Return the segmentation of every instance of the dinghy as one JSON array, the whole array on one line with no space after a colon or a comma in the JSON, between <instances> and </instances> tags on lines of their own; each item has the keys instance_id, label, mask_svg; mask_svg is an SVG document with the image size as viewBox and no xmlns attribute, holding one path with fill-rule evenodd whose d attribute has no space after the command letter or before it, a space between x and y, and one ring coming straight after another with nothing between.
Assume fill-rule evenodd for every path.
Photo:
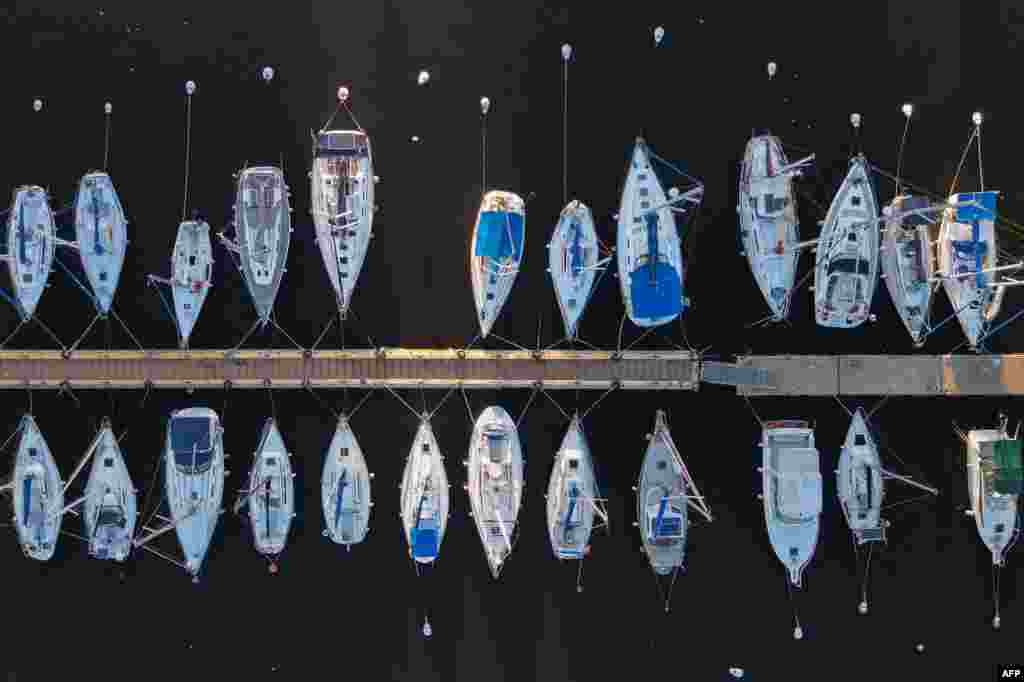
<instances>
[{"instance_id":1,"label":"dinghy","mask_svg":"<svg viewBox=\"0 0 1024 682\"><path fill-rule=\"evenodd\" d=\"M212 284L213 261L209 225L202 221L184 221L179 226L171 263L172 279L149 275L149 281L162 283L170 287L172 291L176 323L180 339L179 343L181 348L188 349L190 337Z\"/></svg>"},{"instance_id":2,"label":"dinghy","mask_svg":"<svg viewBox=\"0 0 1024 682\"><path fill-rule=\"evenodd\" d=\"M817 544L822 506L822 479L819 466L819 455L814 443L814 433L806 421L792 420L764 422L761 445L764 464L759 468L763 476L763 502L769 539L778 558L785 566L793 586L800 588L804 569L813 557Z\"/></svg>"},{"instance_id":3,"label":"dinghy","mask_svg":"<svg viewBox=\"0 0 1024 682\"><path fill-rule=\"evenodd\" d=\"M311 174L311 201L317 241L341 314L345 315L350 304L352 292L362 269L371 238L374 213L374 179L370 140L364 132L357 130L322 131L314 137L313 160Z\"/></svg>"},{"instance_id":4,"label":"dinghy","mask_svg":"<svg viewBox=\"0 0 1024 682\"><path fill-rule=\"evenodd\" d=\"M55 255L55 223L46 192L40 186L21 186L15 190L7 224L7 253L2 257L7 263L19 314L23 320L32 318L49 278Z\"/></svg>"},{"instance_id":5,"label":"dinghy","mask_svg":"<svg viewBox=\"0 0 1024 682\"><path fill-rule=\"evenodd\" d=\"M558 304L566 331L566 336L571 339L576 337L578 323L595 288L597 274L605 269L612 257L601 258L600 248L592 214L589 208L581 202L573 200L563 209L548 246L549 254L549 268Z\"/></svg>"},{"instance_id":6,"label":"dinghy","mask_svg":"<svg viewBox=\"0 0 1024 682\"><path fill-rule=\"evenodd\" d=\"M931 329L929 316L934 288L933 282L935 262L931 228L935 221L933 214L937 212L931 201L925 197L902 195L895 197L889 206L882 210L885 223L883 242L880 254L882 275L892 300L916 347L923 346L925 338Z\"/></svg>"},{"instance_id":7,"label":"dinghy","mask_svg":"<svg viewBox=\"0 0 1024 682\"><path fill-rule=\"evenodd\" d=\"M638 485L634 489L637 495L637 525L640 529L643 548L652 569L657 577L672 576L672 582L665 594L665 611L669 610L672 586L684 565L690 506L708 520L712 520L707 504L699 492L671 437L664 411L657 410L654 432L650 436L641 468Z\"/></svg>"},{"instance_id":8,"label":"dinghy","mask_svg":"<svg viewBox=\"0 0 1024 682\"><path fill-rule=\"evenodd\" d=\"M165 492L173 524L185 559L185 570L197 579L222 511L225 471L225 457L223 449L223 430L217 414L209 408L193 407L171 413L167 431L165 450Z\"/></svg>"},{"instance_id":9,"label":"dinghy","mask_svg":"<svg viewBox=\"0 0 1024 682\"><path fill-rule=\"evenodd\" d=\"M851 159L848 173L832 201L819 235L814 280L815 312L817 324L825 327L849 329L860 326L868 317L878 277L879 243L878 236L878 205L869 175L867 160L862 154Z\"/></svg>"},{"instance_id":10,"label":"dinghy","mask_svg":"<svg viewBox=\"0 0 1024 682\"><path fill-rule=\"evenodd\" d=\"M999 314L1005 288L997 285L998 257L995 223L998 191L981 192L953 194L943 215L938 244L939 277L972 350L977 350L990 324ZM1018 265L1010 265L1006 269L1019 269Z\"/></svg>"},{"instance_id":11,"label":"dinghy","mask_svg":"<svg viewBox=\"0 0 1024 682\"><path fill-rule=\"evenodd\" d=\"M581 560L590 554L590 538L597 522L602 521L607 525L607 513L600 498L590 449L578 415L574 415L555 457L546 496L547 506L547 521L550 541L555 558L562 560Z\"/></svg>"},{"instance_id":12,"label":"dinghy","mask_svg":"<svg viewBox=\"0 0 1024 682\"><path fill-rule=\"evenodd\" d=\"M342 415L338 421L337 427L325 456L321 480L321 495L325 526L323 534L350 550L352 545L364 541L369 529L368 524L372 505L371 496L371 475L355 435L346 417Z\"/></svg>"},{"instance_id":13,"label":"dinghy","mask_svg":"<svg viewBox=\"0 0 1024 682\"><path fill-rule=\"evenodd\" d=\"M89 545L88 550L91 557L103 560L125 561L130 553L138 515L137 494L120 448L111 426L109 419L105 419L100 430L79 466L79 470L88 458L92 456L92 463L82 499L84 503L83 520ZM77 473L77 469L65 486L65 492Z\"/></svg>"},{"instance_id":14,"label":"dinghy","mask_svg":"<svg viewBox=\"0 0 1024 682\"><path fill-rule=\"evenodd\" d=\"M75 206L75 226L78 249L83 269L90 285L100 313L106 314L110 311L122 271L127 247L127 222L122 205L109 175L104 172L89 172L80 180Z\"/></svg>"},{"instance_id":15,"label":"dinghy","mask_svg":"<svg viewBox=\"0 0 1024 682\"><path fill-rule=\"evenodd\" d=\"M26 556L37 561L47 561L53 557L59 537L64 505L64 489L57 466L44 437L32 416L26 414L22 419L20 427L21 434L15 460L11 485L14 510L14 521L19 541Z\"/></svg>"},{"instance_id":16,"label":"dinghy","mask_svg":"<svg viewBox=\"0 0 1024 682\"><path fill-rule=\"evenodd\" d=\"M801 249L816 242L800 243L799 238L799 225L797 201L793 186L794 179L802 174L802 168L813 160L813 155L790 165L779 138L764 131L753 136L747 143L740 173L737 212L739 216L740 242L755 280L776 321L785 320L789 311Z\"/></svg>"},{"instance_id":17,"label":"dinghy","mask_svg":"<svg viewBox=\"0 0 1024 682\"><path fill-rule=\"evenodd\" d=\"M511 192L495 190L484 195L476 220L472 237L472 249L470 261L470 276L481 336L486 338L507 300L516 279L523 256L525 236L525 205L521 197Z\"/></svg>"},{"instance_id":18,"label":"dinghy","mask_svg":"<svg viewBox=\"0 0 1024 682\"><path fill-rule=\"evenodd\" d=\"M292 229L288 190L282 170L276 167L246 167L237 174L237 188L233 222L237 243L221 233L217 234L225 246L239 257L239 266L259 319L266 325L269 320L285 272Z\"/></svg>"},{"instance_id":19,"label":"dinghy","mask_svg":"<svg viewBox=\"0 0 1024 682\"><path fill-rule=\"evenodd\" d=\"M275 574L277 569L275 560L284 550L295 513L295 503L294 474L285 444L274 419L267 419L263 428L258 447L254 454L254 462L250 473L248 490L243 491L243 496L236 505L236 510L243 504L247 504L254 544L257 552L271 559L270 572Z\"/></svg>"},{"instance_id":20,"label":"dinghy","mask_svg":"<svg viewBox=\"0 0 1024 682\"><path fill-rule=\"evenodd\" d=\"M517 518L521 507L523 490L525 484L523 455L516 424L505 410L499 406L485 408L476 421L469 446L466 490L468 494L473 516L484 550L492 576L498 580L502 569L513 548Z\"/></svg>"},{"instance_id":21,"label":"dinghy","mask_svg":"<svg viewBox=\"0 0 1024 682\"><path fill-rule=\"evenodd\" d=\"M683 287L685 271L680 238L673 212L684 211L674 205L687 202L698 204L703 193L702 184L680 195L674 187L667 195L652 165L652 154L642 138L637 137L627 171L617 221L617 250L619 281L627 315L638 326L646 328L667 324L680 316L688 304Z\"/></svg>"},{"instance_id":22,"label":"dinghy","mask_svg":"<svg viewBox=\"0 0 1024 682\"><path fill-rule=\"evenodd\" d=\"M433 564L437 559L447 526L450 504L448 482L441 453L429 422L424 416L413 442L404 471L401 485L400 505L402 521L410 556L417 566Z\"/></svg>"},{"instance_id":23,"label":"dinghy","mask_svg":"<svg viewBox=\"0 0 1024 682\"><path fill-rule=\"evenodd\" d=\"M1019 500L1024 491L1022 467L1021 443L1017 438L1008 436L1004 423L1000 429L972 429L967 435L967 486L974 518L982 541L991 553L994 565L1003 567L1007 554L1020 535L1019 520Z\"/></svg>"}]
</instances>

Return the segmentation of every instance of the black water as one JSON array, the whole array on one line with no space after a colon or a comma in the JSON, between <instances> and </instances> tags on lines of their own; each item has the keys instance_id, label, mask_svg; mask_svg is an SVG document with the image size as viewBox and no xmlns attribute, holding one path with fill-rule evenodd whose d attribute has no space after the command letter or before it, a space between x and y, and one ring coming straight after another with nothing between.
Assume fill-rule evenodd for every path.
<instances>
[{"instance_id":1,"label":"black water","mask_svg":"<svg viewBox=\"0 0 1024 682\"><path fill-rule=\"evenodd\" d=\"M807 191L826 206L853 147L848 115L863 114L863 148L879 166L895 168L904 100L917 105L904 163L905 175L941 194L949 187L975 108L985 110L985 180L1003 191L1002 212L1024 216L1024 198L1014 188L1018 109L1011 79L1022 18L1011 2L939 8L933 3L820 7L815 13L742 3L654 10L588 2L564 10L522 3L469 8L460 3L270 6L205 3L107 3L103 8L46 3L9 9L0 44L6 69L4 186L43 183L59 205L71 202L79 176L103 161L103 102L114 103L110 169L129 215L132 243L115 305L146 347L173 347L174 331L144 275L166 275L184 189L184 81L195 79L189 208L200 209L216 230L230 218L234 171L245 162L284 162L297 212L290 266L277 306L278 321L304 345L310 345L334 307L308 216L309 133L331 114L337 85L349 85L356 114L373 139L380 205L373 244L353 302L357 315L346 344L459 348L476 332L466 267L469 228L480 196L479 97L490 96L487 185L532 193L525 267L494 331L532 348L540 314L543 345L556 341L560 322L547 275L544 243L561 206L561 43L571 42L569 192L590 204L608 243L630 143L641 129L657 153L707 181L707 201L687 240L693 307L684 326L690 343L720 353L910 353L910 343L883 288L875 299L876 324L836 333L815 327L807 290L797 295L791 328L743 329L767 311L735 246L736 166L752 127L768 124L790 144L819 154ZM319 472L334 420L312 397L296 392L153 392L140 409L141 392L35 393L31 406L67 474L105 414L114 414L137 486L149 490L168 411L192 404L224 409L233 490L241 485L262 421L274 413L295 456L304 504L279 576L270 578L240 519L224 516L198 587L174 567L146 554L129 566L123 585L115 568L85 559L83 546L65 537L54 560L44 567L22 558L12 538L4 568L8 595L2 667L30 680L39 669L97 675L108 665L119 671L257 675L301 679L315 673L379 679L604 679L622 673L720 680L729 666L744 667L749 679L820 679L841 672L894 678L903 673L985 680L991 663L1019 660L1022 611L1013 553L1003 579L1003 630L992 633L990 562L968 517L961 449L949 425L992 426L1000 409L1019 419L1018 400L891 399L874 419L907 471L941 488L941 498L892 510L889 545L872 566L871 615L858 617L859 576L830 473L849 420L833 399L769 399L754 403L761 415L815 420L826 493L822 538L798 600L806 639L795 643L781 565L769 549L757 489L757 423L732 391L703 386L698 394L621 392L605 399L586 424L610 504L612 535L595 539L582 596L574 591L575 571L552 560L544 529L543 492L565 419L543 398L532 403L521 430L529 465L520 541L499 585L490 579L460 486L470 423L456 395L444 405L433 423L453 479L454 509L438 569L429 582L415 580L397 519L398 480L417 423L386 393L372 397L353 422L376 477L371 536L349 555L320 537ZM677 583L673 613L665 617L631 522L636 509L631 489L657 408L669 410L673 433L717 519L691 531L689 573ZM193 347L225 348L239 341L254 318L240 279L219 247L215 286L193 336ZM69 345L91 320L88 304L67 278L55 273L38 314ZM613 347L622 306L615 279L604 279L580 328L586 340ZM518 417L529 391L478 391L470 395L474 411L498 402ZM963 340L952 323L931 338L926 352L947 353ZM26 392L6 392L3 403L11 431L29 402ZM24 329L10 348L54 347L38 329ZM996 353L1020 347L1019 325L990 342ZM598 394L556 394L566 409L588 406ZM108 342L102 325L81 346L102 349ZM960 178L964 188L977 186L976 156ZM429 607L435 635L425 643L418 628ZM247 344L288 347L281 335L268 334ZM805 200L804 238L820 214ZM129 348L130 338L112 326L108 343ZM764 65L774 58L781 70L768 88ZM668 34L656 53L651 30L662 23ZM0 330L14 328L14 312L5 307ZM1018 309L1022 292L1012 290L1004 309ZM277 72L270 86L259 79L267 63ZM421 67L433 76L425 88L414 83ZM880 200L889 201L894 187L880 179ZM652 337L639 347L667 347L667 339ZM952 312L942 295L935 314ZM664 333L681 344L680 326ZM340 409L344 395L323 398Z\"/></svg>"}]
</instances>

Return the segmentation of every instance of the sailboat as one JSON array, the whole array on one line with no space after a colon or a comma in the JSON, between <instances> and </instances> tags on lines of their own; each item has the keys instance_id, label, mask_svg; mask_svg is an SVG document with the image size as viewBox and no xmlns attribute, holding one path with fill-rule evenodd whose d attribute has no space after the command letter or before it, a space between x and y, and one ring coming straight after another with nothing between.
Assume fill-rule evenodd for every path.
<instances>
[{"instance_id":1,"label":"sailboat","mask_svg":"<svg viewBox=\"0 0 1024 682\"><path fill-rule=\"evenodd\" d=\"M136 492L109 418L105 417L96 436L64 486L65 495L73 481L91 459L92 464L84 489L82 497L65 507L62 513L68 513L81 504L84 508L82 514L89 554L92 558L122 562L127 559L131 550L138 514Z\"/></svg>"},{"instance_id":2,"label":"sailboat","mask_svg":"<svg viewBox=\"0 0 1024 682\"><path fill-rule=\"evenodd\" d=\"M1024 491L1024 471L1022 467L1022 451L1018 428L1013 438L1006 432L1007 421L1004 417L998 429L977 429L969 431L964 438L966 447L967 484L972 513L981 539L992 555L994 572L1003 567L1008 553L1020 536L1020 498ZM994 597L996 604L996 614L993 620L993 628L1000 628L998 581L998 573L994 573Z\"/></svg>"},{"instance_id":3,"label":"sailboat","mask_svg":"<svg viewBox=\"0 0 1024 682\"><path fill-rule=\"evenodd\" d=\"M699 204L703 194L703 184L698 184L681 195L676 187L666 192L652 165L653 155L644 140L637 137L625 179L617 222L617 250L619 281L627 315L637 326L648 328L666 324L678 318L689 304L684 292L685 269L679 232L676 225L674 212L686 212L675 204L690 203Z\"/></svg>"},{"instance_id":4,"label":"sailboat","mask_svg":"<svg viewBox=\"0 0 1024 682\"><path fill-rule=\"evenodd\" d=\"M276 558L284 551L295 512L295 494L294 477L290 457L275 421L271 418L265 421L250 473L248 487L242 494L235 506L236 514L243 504L247 506L256 551L270 559L269 569L272 574L277 572Z\"/></svg>"},{"instance_id":5,"label":"sailboat","mask_svg":"<svg viewBox=\"0 0 1024 682\"><path fill-rule=\"evenodd\" d=\"M64 489L57 466L46 441L33 417L27 414L21 419L19 444L16 452L13 473L10 484L14 510L14 523L19 541L26 556L37 561L47 561L53 557L59 537L64 505Z\"/></svg>"},{"instance_id":6,"label":"sailboat","mask_svg":"<svg viewBox=\"0 0 1024 682\"><path fill-rule=\"evenodd\" d=\"M400 507L402 521L410 556L417 566L431 565L437 560L448 522L450 505L449 486L444 466L444 461L430 424L424 415L411 447L404 471L400 488Z\"/></svg>"},{"instance_id":7,"label":"sailboat","mask_svg":"<svg viewBox=\"0 0 1024 682\"><path fill-rule=\"evenodd\" d=\"M361 449L347 418L343 414L338 421L337 427L325 456L321 479L321 496L325 525L323 535L351 550L351 546L364 540L369 530L369 518L373 504L371 500L371 480L373 476L369 471Z\"/></svg>"},{"instance_id":8,"label":"sailboat","mask_svg":"<svg viewBox=\"0 0 1024 682\"><path fill-rule=\"evenodd\" d=\"M475 423L465 464L467 468L467 481L466 488L474 518L492 576L497 580L513 548L517 519L521 506L525 483L523 454L516 425L507 412L499 406L491 406L482 411Z\"/></svg>"},{"instance_id":9,"label":"sailboat","mask_svg":"<svg viewBox=\"0 0 1024 682\"><path fill-rule=\"evenodd\" d=\"M265 326L268 322L285 273L292 229L289 200L290 193L281 169L273 166L253 166L244 168L238 173L233 225L237 241L228 238L223 232L217 235L231 252L238 255L243 278L255 307L259 319Z\"/></svg>"},{"instance_id":10,"label":"sailboat","mask_svg":"<svg viewBox=\"0 0 1024 682\"><path fill-rule=\"evenodd\" d=\"M664 411L658 409L653 433L650 437L641 468L638 485L634 489L637 495L637 520L644 552L656 577L672 576L672 582L665 594L665 612L670 611L671 591L678 573L684 569L687 535L689 527L689 511L691 507L709 521L713 520L706 502L697 487L671 437Z\"/></svg>"},{"instance_id":11,"label":"sailboat","mask_svg":"<svg viewBox=\"0 0 1024 682\"><path fill-rule=\"evenodd\" d=\"M175 530L185 558L186 571L196 579L206 555L220 516L223 512L221 506L224 492L225 458L223 447L223 429L217 414L208 407L192 407L170 413L165 449L165 492L171 515L170 524Z\"/></svg>"},{"instance_id":12,"label":"sailboat","mask_svg":"<svg viewBox=\"0 0 1024 682\"><path fill-rule=\"evenodd\" d=\"M317 242L332 286L335 292L338 307L343 316L347 312L355 285L363 266L372 234L374 211L374 180L370 138L363 130L321 130L314 138L311 177L311 202Z\"/></svg>"},{"instance_id":13,"label":"sailboat","mask_svg":"<svg viewBox=\"0 0 1024 682\"><path fill-rule=\"evenodd\" d=\"M931 237L932 227L935 222L933 202L926 197L899 194L883 210L885 225L880 255L882 275L892 300L916 347L922 347L927 334L931 331L930 320L930 311L934 290L935 258L934 243Z\"/></svg>"},{"instance_id":14,"label":"sailboat","mask_svg":"<svg viewBox=\"0 0 1024 682\"><path fill-rule=\"evenodd\" d=\"M203 220L187 220L180 223L178 230L171 262L172 277L168 279L152 275L148 276L149 282L165 284L171 288L174 307L174 314L179 336L179 344L182 349L188 349L191 335L212 285L213 263L209 225Z\"/></svg>"},{"instance_id":15,"label":"sailboat","mask_svg":"<svg viewBox=\"0 0 1024 682\"><path fill-rule=\"evenodd\" d=\"M127 231L127 222L122 205L110 177L106 172L95 171L86 174L81 178L75 203L75 223L77 246L83 269L90 285L99 311L104 315L110 311L122 271L128 242Z\"/></svg>"},{"instance_id":16,"label":"sailboat","mask_svg":"<svg viewBox=\"0 0 1024 682\"><path fill-rule=\"evenodd\" d=\"M19 315L24 320L32 318L49 279L55 255L55 225L47 194L43 188L34 185L20 187L15 190L7 223L7 252L2 257L7 263Z\"/></svg>"},{"instance_id":17,"label":"sailboat","mask_svg":"<svg viewBox=\"0 0 1024 682\"><path fill-rule=\"evenodd\" d=\"M486 338L507 300L516 279L523 256L525 236L525 204L522 198L512 192L493 190L484 195L477 216L471 242L470 274L475 305L482 337Z\"/></svg>"},{"instance_id":18,"label":"sailboat","mask_svg":"<svg viewBox=\"0 0 1024 682\"><path fill-rule=\"evenodd\" d=\"M871 305L878 278L879 251L878 222L879 209L869 174L869 166L863 154L851 159L848 172L833 200L823 223L817 247L814 286L816 322L821 326L848 329L858 327L869 318Z\"/></svg>"},{"instance_id":19,"label":"sailboat","mask_svg":"<svg viewBox=\"0 0 1024 682\"><path fill-rule=\"evenodd\" d=\"M837 480L837 495L848 527L857 546L873 543L886 541L886 530L891 523L881 518L885 493L885 480L897 480L935 495L939 494L937 490L906 477L883 469L878 447L868 427L867 419L862 409L857 409L853 414L840 456L836 472ZM867 592L865 584L858 612L865 615L868 611Z\"/></svg>"},{"instance_id":20,"label":"sailboat","mask_svg":"<svg viewBox=\"0 0 1024 682\"><path fill-rule=\"evenodd\" d=\"M737 212L739 218L740 242L755 280L776 321L785 320L789 311L801 249L816 244L817 239L800 243L797 199L793 185L795 179L802 175L802 168L815 159L812 155L793 163L789 162L779 138L766 131L757 131L747 143L740 173Z\"/></svg>"},{"instance_id":21,"label":"sailboat","mask_svg":"<svg viewBox=\"0 0 1024 682\"><path fill-rule=\"evenodd\" d=\"M612 257L602 257L592 214L589 208L579 200L572 200L562 211L548 247L549 253L549 266L548 271L551 275L559 308L568 338L576 338L578 323L595 288L597 274L604 271Z\"/></svg>"},{"instance_id":22,"label":"sailboat","mask_svg":"<svg viewBox=\"0 0 1024 682\"><path fill-rule=\"evenodd\" d=\"M582 560L590 554L590 539L593 531L599 523L608 524L608 514L598 488L591 452L579 415L574 415L555 457L546 495L548 533L554 555L559 560Z\"/></svg>"},{"instance_id":23,"label":"sailboat","mask_svg":"<svg viewBox=\"0 0 1024 682\"><path fill-rule=\"evenodd\" d=\"M799 589L804 569L813 557L818 540L822 505L822 480L819 464L819 454L814 442L814 433L805 420L777 420L763 423L761 449L762 447L763 500L768 536L776 555L786 568L791 584Z\"/></svg>"}]
</instances>

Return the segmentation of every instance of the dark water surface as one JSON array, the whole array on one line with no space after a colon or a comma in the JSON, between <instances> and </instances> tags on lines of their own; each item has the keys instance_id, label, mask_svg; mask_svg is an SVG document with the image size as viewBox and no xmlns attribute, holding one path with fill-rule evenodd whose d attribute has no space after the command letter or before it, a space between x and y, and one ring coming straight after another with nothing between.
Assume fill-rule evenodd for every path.
<instances>
[{"instance_id":1,"label":"dark water surface","mask_svg":"<svg viewBox=\"0 0 1024 682\"><path fill-rule=\"evenodd\" d=\"M561 325L548 277L545 244L562 205L560 44L571 42L569 192L590 205L608 244L631 140L642 130L655 151L708 183L704 208L687 238L688 288L696 304L685 319L690 344L720 353L911 353L913 348L882 285L874 302L878 323L845 333L815 327L807 289L795 298L792 327L743 329L768 312L736 247L736 168L752 126L769 125L787 142L819 154L807 191L826 206L851 153L850 113L864 115L863 148L878 165L894 169L905 100L916 104L903 170L916 183L944 193L953 177L975 108L985 111L985 181L1003 192L1002 213L1024 216L1017 166L1017 89L1010 87L1022 17L1010 1L941 7L926 2L823 6L811 13L743 3L677 4L673 10L579 2L570 9L526 3L465 5L445 2L364 4L106 3L103 8L67 3L26 3L7 11L0 47L6 65L6 144L2 187L38 182L51 190L57 205L71 202L80 175L103 161L103 102L114 103L110 169L131 221L129 253L115 305L146 347L172 348L176 337L144 275L166 273L183 200L184 81L194 79L190 208L201 209L215 231L230 218L234 172L245 162L284 162L296 209L289 267L276 307L279 323L304 345L310 345L334 307L308 215L309 134L333 111L337 86L350 86L354 111L373 139L380 209L368 258L353 301L358 320L346 343L414 347L460 347L477 332L466 268L469 234L480 196L479 97L490 96L487 184L529 195L525 266L494 332L528 346L555 341ZM130 564L123 585L115 567L86 559L84 546L67 537L46 566L22 558L12 537L3 569L9 591L1 668L28 680L56 666L76 675L222 674L305 679L314 674L400 680L577 680L646 675L679 679L723 679L729 666L744 667L750 680L817 680L840 672L896 679L906 671L927 679L987 679L990 663L1019 661L1023 613L1015 551L1003 576L1003 630L991 632L991 563L968 516L962 449L949 426L994 427L998 410L1020 419L1019 399L891 399L874 420L907 468L886 452L885 462L941 488L941 497L890 511L889 544L872 565L872 613L858 617L859 577L831 475L849 419L834 399L763 399L754 403L762 417L814 419L826 489L822 536L798 601L806 639L794 643L783 570L768 545L758 489L757 423L732 391L703 386L698 393L617 393L607 398L586 423L612 514L611 536L595 538L582 595L574 592L575 569L552 560L545 530L543 492L566 421L547 400L534 400L521 429L528 465L520 541L498 585L490 579L461 485L470 424L457 395L446 403L433 422L452 481L453 511L438 568L429 580L415 580L397 517L398 482L417 421L385 392L370 398L353 423L375 477L371 535L349 555L320 536L319 475L334 419L307 393L276 391L273 408L293 455L304 497L279 576L270 578L240 518L224 515L198 587L175 568L145 554ZM77 400L37 391L33 409L66 476L84 451L100 418L113 413L137 488L149 490L168 411L193 404L224 408L231 491L241 487L260 428L273 407L266 391L174 391L113 393L78 391ZM656 408L669 410L673 435L717 518L690 534L688 574L677 583L673 612L665 617L634 528L633 485ZM192 339L195 348L225 348L239 341L255 317L238 275L218 245L214 285ZM38 312L68 344L92 319L86 300L58 271ZM622 305L615 279L606 276L580 325L583 337L601 347L614 346ZM473 391L473 411L498 402L518 417L530 391ZM926 352L947 353L963 339L952 323L930 338ZM2 394L8 431L28 405L25 391ZM996 353L1019 349L1023 327L1016 326L990 343ZM53 347L39 330L28 328L9 347ZM567 410L587 407L599 394L556 394ZM804 200L804 239L823 215ZM973 155L960 179L966 189L979 182ZM425 643L418 628L429 607L435 635ZM1011 289L1003 310L1019 310L1024 292ZM661 23L668 34L656 53L650 31ZM270 333L246 345L289 346ZM781 69L769 89L764 66L773 58ZM277 72L270 86L260 82L260 69L269 63ZM102 326L81 347L105 347ZM12 309L2 308L0 331L16 324ZM111 345L129 348L127 335L113 327ZM894 187L880 178L880 201L889 202ZM428 86L415 86L419 69L432 73ZM952 312L942 294L935 315ZM892 483L893 497L916 494ZM654 336L640 347L667 347ZM341 409L344 395L323 397ZM678 324L664 333L683 341Z\"/></svg>"}]
</instances>

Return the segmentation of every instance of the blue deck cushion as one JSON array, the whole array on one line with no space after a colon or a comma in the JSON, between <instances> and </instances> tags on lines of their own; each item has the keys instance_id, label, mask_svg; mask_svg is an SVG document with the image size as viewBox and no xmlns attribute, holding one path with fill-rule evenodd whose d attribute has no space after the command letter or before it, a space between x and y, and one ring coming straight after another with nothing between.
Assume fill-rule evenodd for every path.
<instances>
[{"instance_id":1,"label":"blue deck cushion","mask_svg":"<svg viewBox=\"0 0 1024 682\"><path fill-rule=\"evenodd\" d=\"M635 270L630 274L631 296L634 316L640 318L658 318L679 314L682 309L682 286L678 272L667 263L659 262L653 265L649 264ZM649 271L653 267L653 279Z\"/></svg>"},{"instance_id":2,"label":"blue deck cushion","mask_svg":"<svg viewBox=\"0 0 1024 682\"><path fill-rule=\"evenodd\" d=\"M956 222L968 223L980 220L995 220L997 216L996 205L998 192L994 191L971 193L962 193L958 195L958 203L977 202L979 206L956 206Z\"/></svg>"},{"instance_id":3,"label":"blue deck cushion","mask_svg":"<svg viewBox=\"0 0 1024 682\"><path fill-rule=\"evenodd\" d=\"M430 519L420 520L418 525L412 529L412 542L413 556L416 558L436 558L438 549L438 540L437 521Z\"/></svg>"},{"instance_id":4,"label":"blue deck cushion","mask_svg":"<svg viewBox=\"0 0 1024 682\"><path fill-rule=\"evenodd\" d=\"M509 257L518 262L522 255L523 234L524 228L523 216L519 214L500 211L484 211L480 215L477 227L476 242L474 252L476 256L497 259Z\"/></svg>"}]
</instances>

